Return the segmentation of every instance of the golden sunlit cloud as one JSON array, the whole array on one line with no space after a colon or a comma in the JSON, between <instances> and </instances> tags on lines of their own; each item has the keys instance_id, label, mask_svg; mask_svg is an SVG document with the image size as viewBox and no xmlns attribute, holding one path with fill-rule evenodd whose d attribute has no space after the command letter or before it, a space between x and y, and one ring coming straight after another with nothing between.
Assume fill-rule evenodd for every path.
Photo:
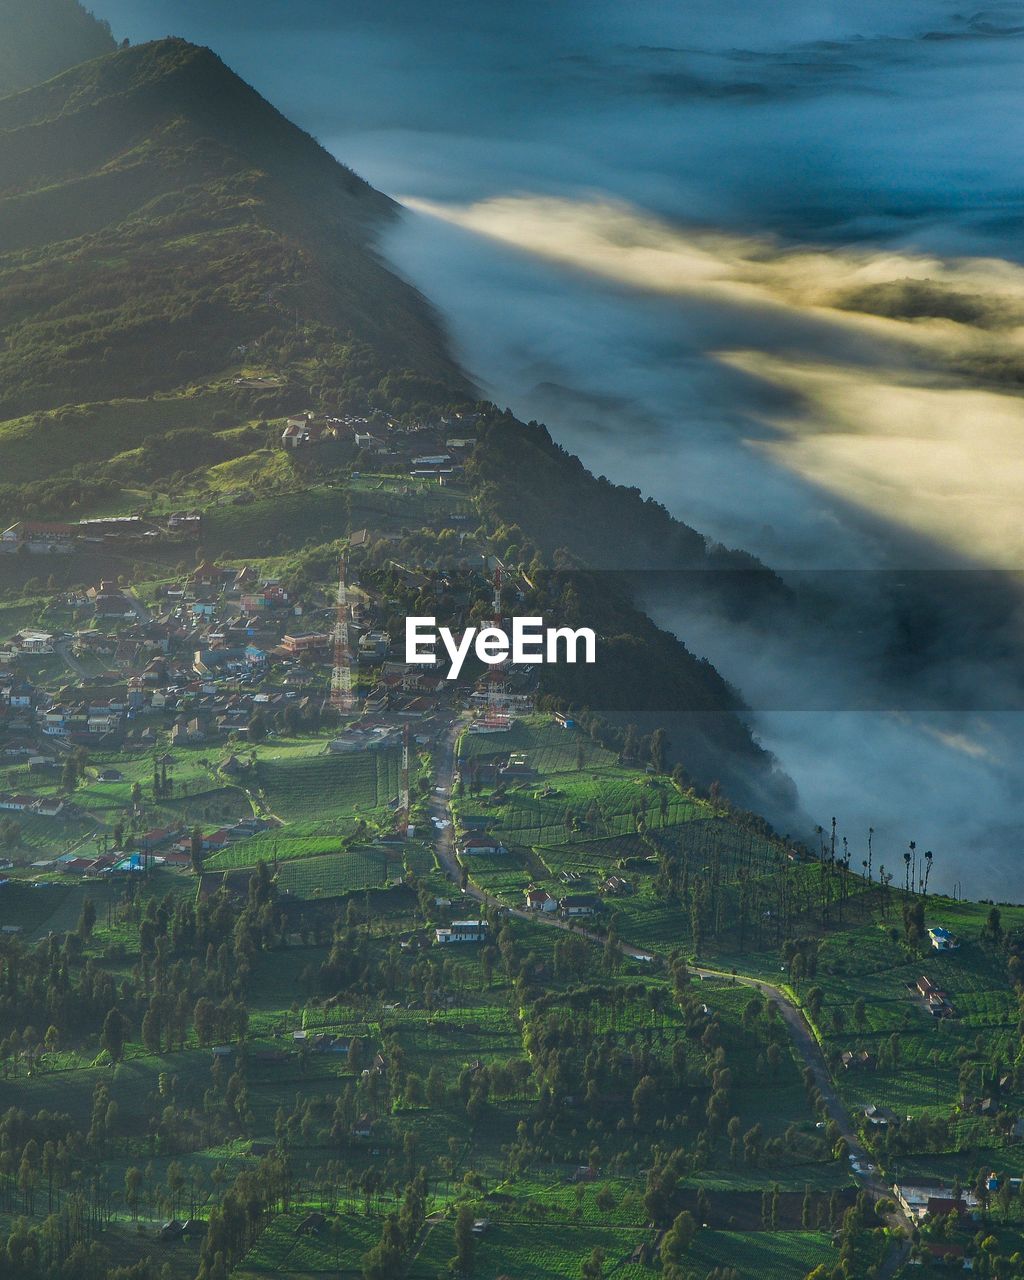
<instances>
[{"instance_id":1,"label":"golden sunlit cloud","mask_svg":"<svg viewBox=\"0 0 1024 1280\"><path fill-rule=\"evenodd\" d=\"M996 758L988 747L965 733L943 729L933 724L924 723L919 726L925 734L950 749L973 759L996 762Z\"/></svg>"},{"instance_id":2,"label":"golden sunlit cloud","mask_svg":"<svg viewBox=\"0 0 1024 1280\"><path fill-rule=\"evenodd\" d=\"M828 331L836 326L873 336L886 354L884 366L803 361L758 351L708 354L799 397L799 409L767 419L778 438L750 443L778 464L844 499L991 566L1024 567L1024 399L990 388L1004 382L1015 391L1024 379L1024 268L999 259L950 259L908 253L788 248L768 238L681 229L613 203L520 196L455 207L409 200L409 206L548 260L634 289L686 299L707 299L748 311L769 308L800 316L808 327L808 351L829 350Z\"/></svg>"},{"instance_id":3,"label":"golden sunlit cloud","mask_svg":"<svg viewBox=\"0 0 1024 1280\"><path fill-rule=\"evenodd\" d=\"M803 411L790 417L775 415L769 420L779 436L778 440L750 442L777 462L811 482L882 517L907 526L956 551L967 551L982 563L1003 569L1024 566L1024 524L1021 520L1021 496L1024 492L1024 400L971 388L934 388L903 384L873 370L795 363L757 352L723 356L728 363L797 394Z\"/></svg>"},{"instance_id":4,"label":"golden sunlit cloud","mask_svg":"<svg viewBox=\"0 0 1024 1280\"><path fill-rule=\"evenodd\" d=\"M930 256L903 253L784 248L771 238L679 229L630 208L606 202L578 202L557 198L520 196L497 198L462 207L409 198L405 202L409 207L541 257L645 291L825 313L836 323L864 327L920 345L952 340L959 330L962 343L981 328L990 342L996 328L1019 349L1024 342L1024 269L1000 259L975 258L946 261ZM926 286L938 314L893 315L901 300L886 295L886 288ZM921 308L922 298L901 301Z\"/></svg>"}]
</instances>

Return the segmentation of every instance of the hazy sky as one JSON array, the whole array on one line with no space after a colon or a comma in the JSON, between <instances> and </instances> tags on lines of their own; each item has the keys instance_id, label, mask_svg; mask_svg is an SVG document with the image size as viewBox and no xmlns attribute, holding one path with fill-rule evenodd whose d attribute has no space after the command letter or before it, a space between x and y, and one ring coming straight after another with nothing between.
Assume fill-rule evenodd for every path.
<instances>
[{"instance_id":1,"label":"hazy sky","mask_svg":"<svg viewBox=\"0 0 1024 1280\"><path fill-rule=\"evenodd\" d=\"M357 171L406 203L409 213L383 245L391 260L441 308L461 359L491 397L544 421L596 471L642 487L694 526L783 568L962 564L1023 568L1024 296L1020 104L1024 3L973 9L950 0L827 3L823 0L595 0L574 4L527 0L506 6L466 0L330 3L325 0L98 0L92 7L132 40L177 33L212 45L235 69ZM1019 713L999 715L999 693L1018 681L1021 632L1011 600L1000 658L973 665L946 628L907 648L907 622L888 580L874 592L863 586L857 653L817 652L816 636L773 638L691 614L682 602L660 601L658 614L731 676L757 705L795 708L758 716L757 729L796 779L809 812L935 848L949 870L967 854L1024 899L1024 878L1017 870L1024 825L1018 762L1024 742ZM892 650L919 654L910 684L949 696L946 714L855 712L862 688L904 690ZM810 672L831 712L799 711Z\"/></svg>"}]
</instances>

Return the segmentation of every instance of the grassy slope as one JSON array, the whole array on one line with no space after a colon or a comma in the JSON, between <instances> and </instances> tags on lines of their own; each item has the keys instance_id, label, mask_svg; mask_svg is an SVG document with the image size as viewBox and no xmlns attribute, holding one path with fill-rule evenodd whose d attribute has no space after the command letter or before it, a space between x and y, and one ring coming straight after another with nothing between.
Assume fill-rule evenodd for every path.
<instances>
[{"instance_id":1,"label":"grassy slope","mask_svg":"<svg viewBox=\"0 0 1024 1280\"><path fill-rule=\"evenodd\" d=\"M395 207L287 121L208 51L174 39L120 51L74 69L47 83L0 101L0 288L5 296L0 412L7 418L63 404L145 394L221 370L237 358L234 349L273 328L300 320L321 322L340 335L353 331L377 352L385 368L391 361L457 382L439 331L423 299L384 268L371 247L375 228Z\"/></svg>"}]
</instances>

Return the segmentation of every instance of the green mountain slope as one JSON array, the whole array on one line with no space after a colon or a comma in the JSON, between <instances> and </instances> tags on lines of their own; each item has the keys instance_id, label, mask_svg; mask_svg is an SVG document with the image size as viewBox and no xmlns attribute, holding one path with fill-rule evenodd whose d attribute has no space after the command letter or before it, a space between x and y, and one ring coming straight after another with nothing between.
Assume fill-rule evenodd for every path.
<instances>
[{"instance_id":1,"label":"green mountain slope","mask_svg":"<svg viewBox=\"0 0 1024 1280\"><path fill-rule=\"evenodd\" d=\"M83 65L37 87L0 101L0 286L5 302L0 332L0 419L70 403L146 394L214 374L238 359L238 346L280 341L306 324L323 324L340 337L355 332L386 369L402 367L461 385L430 310L419 295L387 270L371 249L374 231L395 207L285 119L211 53L181 41L169 40L120 51Z\"/></svg>"},{"instance_id":2,"label":"green mountain slope","mask_svg":"<svg viewBox=\"0 0 1024 1280\"><path fill-rule=\"evenodd\" d=\"M98 19L75 0L0 0L0 32L4 33L0 46L0 95L10 93L45 80L72 66L110 52L116 47L108 24Z\"/></svg>"},{"instance_id":3,"label":"green mountain slope","mask_svg":"<svg viewBox=\"0 0 1024 1280\"><path fill-rule=\"evenodd\" d=\"M332 541L345 532L345 504L329 490L319 517L299 459L267 459L266 446L278 442L271 420L310 404L328 410L371 406L428 418L469 391L428 304L375 256L374 235L397 208L277 112L208 50L166 39L92 60L0 103L0 518L57 517L136 508L155 496L191 493L189 474L214 480L215 495L194 490L196 506L217 498L207 525L207 552L248 556ZM752 569L747 558L725 554L637 493L594 478L539 427L487 411L480 423L481 445L469 467L474 509L500 550L532 548L547 564L565 554L582 570ZM614 637L598 684L564 676L548 693L664 729L696 779L722 781L734 797L752 806L779 780L738 716L739 701L710 666L658 629L631 602L631 589L598 577L581 578L577 589ZM223 500L241 498L257 482L303 493L299 507L276 506L240 532L224 528ZM23 566L7 563L4 576L24 576Z\"/></svg>"}]
</instances>

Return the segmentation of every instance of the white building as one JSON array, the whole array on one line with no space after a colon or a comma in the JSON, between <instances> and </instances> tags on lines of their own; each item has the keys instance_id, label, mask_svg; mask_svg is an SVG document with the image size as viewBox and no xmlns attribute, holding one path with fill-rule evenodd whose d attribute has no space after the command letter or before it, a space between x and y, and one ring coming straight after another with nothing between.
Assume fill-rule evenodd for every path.
<instances>
[{"instance_id":1,"label":"white building","mask_svg":"<svg viewBox=\"0 0 1024 1280\"><path fill-rule=\"evenodd\" d=\"M440 927L435 930L435 937L438 944L444 945L458 943L474 943L486 940L488 933L487 922L480 920L463 920L453 921L449 927Z\"/></svg>"},{"instance_id":2,"label":"white building","mask_svg":"<svg viewBox=\"0 0 1024 1280\"><path fill-rule=\"evenodd\" d=\"M55 636L51 633L32 630L26 630L17 634L14 638L13 644L21 652L31 654L49 654L54 652Z\"/></svg>"},{"instance_id":3,"label":"white building","mask_svg":"<svg viewBox=\"0 0 1024 1280\"><path fill-rule=\"evenodd\" d=\"M956 1211L958 1202L961 1211L970 1211L979 1208L978 1198L973 1192L965 1189L961 1189L959 1202L954 1200L952 1189L940 1186L928 1186L901 1184L894 1184L893 1189L894 1197L912 1221L919 1223L931 1216L944 1216L951 1211Z\"/></svg>"},{"instance_id":4,"label":"white building","mask_svg":"<svg viewBox=\"0 0 1024 1280\"><path fill-rule=\"evenodd\" d=\"M959 940L951 933L943 927L933 927L928 929L928 934L933 948L940 951L952 951L959 948Z\"/></svg>"}]
</instances>

